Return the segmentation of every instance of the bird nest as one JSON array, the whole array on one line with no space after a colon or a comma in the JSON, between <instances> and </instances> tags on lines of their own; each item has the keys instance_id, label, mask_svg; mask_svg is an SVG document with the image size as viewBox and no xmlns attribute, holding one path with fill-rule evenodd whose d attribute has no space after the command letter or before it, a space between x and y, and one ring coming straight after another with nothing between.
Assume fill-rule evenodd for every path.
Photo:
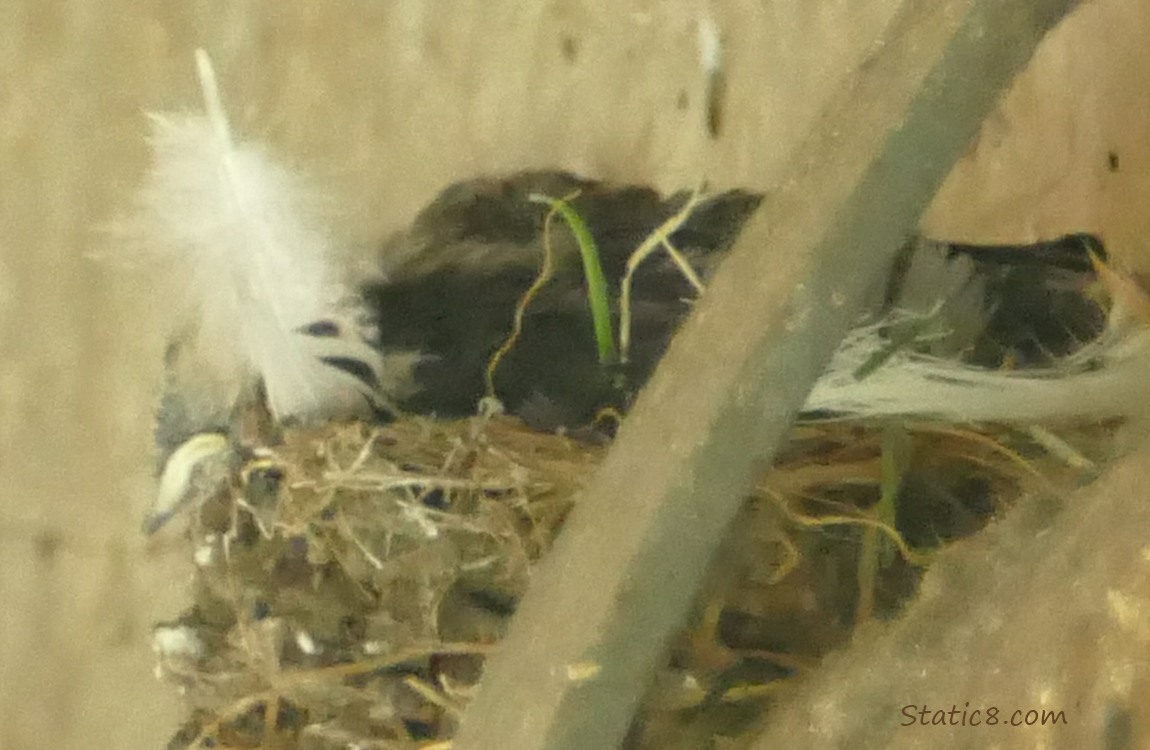
<instances>
[{"instance_id":1,"label":"bird nest","mask_svg":"<svg viewBox=\"0 0 1150 750\"><path fill-rule=\"evenodd\" d=\"M489 646L498 638L507 615L526 585L530 566L549 545L571 505L573 493L601 451L561 437L534 435L504 417L447 423L412 419L378 427L359 423L286 432L282 444L253 450L250 461L236 468L226 490L202 508L194 525L195 605L180 621L157 629L162 672L185 691L195 712L187 732L238 746L256 746L271 728L297 736L302 747L396 747L403 740L448 734Z\"/></svg>"},{"instance_id":2,"label":"bird nest","mask_svg":"<svg viewBox=\"0 0 1150 750\"><path fill-rule=\"evenodd\" d=\"M545 555L586 480L608 449L603 442L539 433L504 415L447 422L408 417L386 425L349 424L288 431L277 445L256 447L234 466L223 489L196 512L188 532L195 566L193 604L178 620L157 627L154 637L161 677L184 693L192 713L169 747L425 748L448 742L480 678L484 659L499 640L537 561ZM978 528L1043 472L1048 482L1060 468L1032 443L1004 434L908 425L902 435L916 447L898 478L929 522L899 516L900 534L882 516L883 456L890 456L889 429L857 424L801 426L746 506L711 574L713 583L670 651L633 740L636 746L665 746L666 735L737 735L758 720L775 696L826 652L846 641L856 620L893 612L909 594L931 551L943 541Z\"/></svg>"}]
</instances>

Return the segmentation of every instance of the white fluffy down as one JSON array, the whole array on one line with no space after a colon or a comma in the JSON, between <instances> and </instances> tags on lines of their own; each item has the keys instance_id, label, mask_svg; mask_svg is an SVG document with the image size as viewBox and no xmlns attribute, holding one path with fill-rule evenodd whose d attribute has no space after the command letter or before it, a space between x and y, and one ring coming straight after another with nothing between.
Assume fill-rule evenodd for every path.
<instances>
[{"instance_id":1,"label":"white fluffy down","mask_svg":"<svg viewBox=\"0 0 1150 750\"><path fill-rule=\"evenodd\" d=\"M232 142L207 55L198 54L206 101L207 115L152 115L153 167L138 194L135 215L125 225L130 239L174 279L179 299L164 302L177 305L182 322L176 338L182 362L172 384L179 391L193 422L217 422L256 381L263 382L272 414L279 419L311 420L348 414L369 405L371 389L363 381L321 360L322 356L359 360L379 378L383 367L380 355L358 339L356 301L332 267L331 242L315 209L315 198L298 176L275 162L257 145ZM300 332L302 327L324 320L337 322L339 337L315 337Z\"/></svg>"},{"instance_id":2,"label":"white fluffy down","mask_svg":"<svg viewBox=\"0 0 1150 750\"><path fill-rule=\"evenodd\" d=\"M855 378L855 370L885 345L877 325L857 328L848 335L808 397L806 410L825 411L849 417L911 416L959 422L988 421L1021 424L1066 420L1141 416L1145 408L1146 380L1150 367L1150 331L1114 325L1099 338L1052 368L1015 370L990 370L903 350L896 353L878 369L862 379Z\"/></svg>"}]
</instances>

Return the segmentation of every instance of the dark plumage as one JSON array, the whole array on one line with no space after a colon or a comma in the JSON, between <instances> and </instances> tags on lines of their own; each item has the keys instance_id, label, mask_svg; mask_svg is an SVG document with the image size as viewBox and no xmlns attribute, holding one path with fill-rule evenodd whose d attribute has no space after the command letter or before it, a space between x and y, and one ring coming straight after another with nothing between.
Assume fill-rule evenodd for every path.
<instances>
[{"instance_id":1,"label":"dark plumage","mask_svg":"<svg viewBox=\"0 0 1150 750\"><path fill-rule=\"evenodd\" d=\"M613 186L557 172L527 172L504 179L478 179L451 186L419 214L410 229L389 241L383 257L394 260L386 282L368 286L364 295L381 322L378 344L386 351L417 350L427 355L415 367L418 391L400 402L401 408L447 416L472 414L484 392L484 373L491 356L511 331L515 306L538 274L543 258L543 226L548 207L527 200L533 192L559 198L581 191L571 202L594 235L614 302L628 257L653 230L680 209L688 197L684 192L665 199L647 187ZM604 368L598 360L577 246L563 222L553 222L551 241L557 273L530 305L521 338L500 365L495 377L496 394L508 409L540 427L587 424L603 406L625 407L661 357L679 320L688 312L696 292L661 251L647 259L636 274L633 287L633 344L628 364ZM760 202L760 196L734 190L705 200L671 239L704 279Z\"/></svg>"},{"instance_id":2,"label":"dark plumage","mask_svg":"<svg viewBox=\"0 0 1150 750\"><path fill-rule=\"evenodd\" d=\"M485 392L485 371L490 359L512 329L515 307L540 271L544 252L543 227L548 207L528 199L535 192L559 199L580 191L571 202L596 239L614 304L628 258L650 233L685 205L686 192L664 197L647 187L611 185L552 170L465 181L448 187L418 215L411 227L386 243L383 255L387 281L370 285L363 294L379 321L378 345L385 352L422 351L413 373L417 389L397 403L403 410L452 417L473 414ZM1099 334L1105 315L1083 292L1092 275L1089 252L1105 256L1100 241L1088 235L1071 235L1027 246L985 246L912 240L890 276L886 304L926 312L941 296L951 298L946 311L956 332L941 349L986 366L1049 364ZM602 407L626 408L652 372L697 293L661 249L647 259L635 275L632 304L633 330L630 362L605 367L599 363L578 249L569 227L557 220L551 230L556 273L529 306L520 339L502 361L494 377L495 391L506 408L540 429L589 424ZM704 200L670 240L706 281L760 202L762 195L732 190ZM934 273L910 272L934 265ZM763 248L763 252L786 252L785 248Z\"/></svg>"}]
</instances>

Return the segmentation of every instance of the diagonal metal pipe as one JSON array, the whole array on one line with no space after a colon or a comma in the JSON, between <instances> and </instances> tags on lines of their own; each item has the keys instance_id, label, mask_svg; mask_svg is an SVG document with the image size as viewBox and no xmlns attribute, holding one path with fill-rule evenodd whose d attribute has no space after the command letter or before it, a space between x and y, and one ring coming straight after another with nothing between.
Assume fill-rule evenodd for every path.
<instances>
[{"instance_id":1,"label":"diagonal metal pipe","mask_svg":"<svg viewBox=\"0 0 1150 750\"><path fill-rule=\"evenodd\" d=\"M683 621L709 561L762 463L778 448L810 388L858 312L871 285L884 274L899 243L915 228L919 217L1007 83L1025 63L1044 34L1075 4L1074 0L906 0L883 43L832 100L809 139L797 147L781 185L752 219L623 427L612 452L582 496L560 540L538 572L503 645L490 662L480 691L468 709L454 746L458 750L602 750L620 745L666 641Z\"/></svg>"}]
</instances>

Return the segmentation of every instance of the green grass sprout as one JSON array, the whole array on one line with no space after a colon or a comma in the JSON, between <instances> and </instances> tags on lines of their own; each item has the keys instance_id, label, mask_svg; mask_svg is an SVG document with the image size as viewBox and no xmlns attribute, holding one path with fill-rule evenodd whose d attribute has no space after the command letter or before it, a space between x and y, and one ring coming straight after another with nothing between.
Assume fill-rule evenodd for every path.
<instances>
[{"instance_id":1,"label":"green grass sprout","mask_svg":"<svg viewBox=\"0 0 1150 750\"><path fill-rule=\"evenodd\" d=\"M573 233L581 255L586 282L588 299L593 319L594 330L600 365L612 365L618 362L618 352L613 331L609 293L596 243L586 224L571 205L568 199L556 199L536 192L528 196L529 201L546 205L563 218Z\"/></svg>"},{"instance_id":2,"label":"green grass sprout","mask_svg":"<svg viewBox=\"0 0 1150 750\"><path fill-rule=\"evenodd\" d=\"M880 537L875 528L896 529L899 492L902 481L909 468L912 440L909 431L900 423L891 422L884 426L881 439L880 464L881 468L880 491L880 500L872 510L872 517L879 527L866 529L863 534L858 573L859 601L856 610L856 625L872 618L875 611L875 592L879 571L892 563L895 549L886 538Z\"/></svg>"},{"instance_id":3,"label":"green grass sprout","mask_svg":"<svg viewBox=\"0 0 1150 750\"><path fill-rule=\"evenodd\" d=\"M860 381L868 377L885 364L901 350L911 347L925 340L929 340L938 336L937 332L931 333L932 329L937 328L942 319L940 314L944 306L944 301L940 300L932 309L924 314L909 320L902 321L894 327L886 344L872 354L852 372L854 380Z\"/></svg>"}]
</instances>

